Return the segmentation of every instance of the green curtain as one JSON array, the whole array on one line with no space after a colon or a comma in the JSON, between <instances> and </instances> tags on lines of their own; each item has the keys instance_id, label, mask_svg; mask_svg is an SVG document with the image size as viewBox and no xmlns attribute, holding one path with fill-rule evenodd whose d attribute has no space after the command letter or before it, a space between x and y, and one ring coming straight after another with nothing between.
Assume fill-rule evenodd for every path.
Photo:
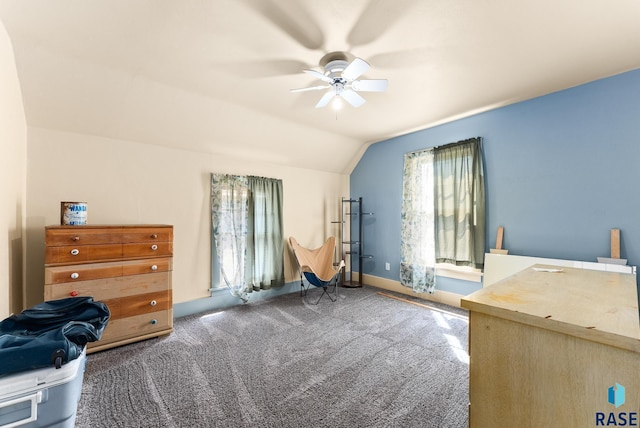
<instances>
[{"instance_id":1,"label":"green curtain","mask_svg":"<svg viewBox=\"0 0 640 428\"><path fill-rule=\"evenodd\" d=\"M485 247L485 193L481 138L473 138L459 142L440 147L434 149L434 182L436 259L437 263L445 263L482 269Z\"/></svg>"},{"instance_id":2,"label":"green curtain","mask_svg":"<svg viewBox=\"0 0 640 428\"><path fill-rule=\"evenodd\" d=\"M249 227L247 239L247 274L248 282L252 284L254 290L267 289L284 285L284 261L283 202L282 180L261 177L249 176L248 180L250 192L249 199Z\"/></svg>"},{"instance_id":3,"label":"green curtain","mask_svg":"<svg viewBox=\"0 0 640 428\"><path fill-rule=\"evenodd\" d=\"M432 149L405 154L404 160L403 183L403 199L401 217L401 247L400 280L402 285L412 288L414 292L420 293L425 292L433 293L435 289L435 264L434 209L433 190L434 176L433 165L434 155Z\"/></svg>"},{"instance_id":4,"label":"green curtain","mask_svg":"<svg viewBox=\"0 0 640 428\"><path fill-rule=\"evenodd\" d=\"M284 242L282 209L283 201L282 180L259 177L222 174L211 174L212 247L215 253L218 266L212 266L212 273L219 267L224 282L232 293L244 301L248 301L248 292L284 285Z\"/></svg>"}]
</instances>

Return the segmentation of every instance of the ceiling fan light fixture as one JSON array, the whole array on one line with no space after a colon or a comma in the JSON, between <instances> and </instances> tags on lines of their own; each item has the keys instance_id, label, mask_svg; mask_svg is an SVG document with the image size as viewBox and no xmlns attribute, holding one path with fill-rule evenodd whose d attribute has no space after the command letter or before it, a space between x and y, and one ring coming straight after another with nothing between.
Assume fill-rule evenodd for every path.
<instances>
[{"instance_id":1,"label":"ceiling fan light fixture","mask_svg":"<svg viewBox=\"0 0 640 428\"><path fill-rule=\"evenodd\" d=\"M333 110L337 111L342 109L343 105L343 103L342 98L338 95L336 95L333 99L331 105Z\"/></svg>"}]
</instances>

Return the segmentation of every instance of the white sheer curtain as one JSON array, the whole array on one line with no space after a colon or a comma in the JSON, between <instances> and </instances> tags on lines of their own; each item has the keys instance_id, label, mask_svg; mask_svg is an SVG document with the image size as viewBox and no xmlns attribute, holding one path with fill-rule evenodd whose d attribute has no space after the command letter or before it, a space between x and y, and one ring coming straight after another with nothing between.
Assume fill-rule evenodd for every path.
<instances>
[{"instance_id":1,"label":"white sheer curtain","mask_svg":"<svg viewBox=\"0 0 640 428\"><path fill-rule=\"evenodd\" d=\"M249 215L248 194L248 177L223 174L211 174L211 200L212 232L215 250L221 274L225 283L233 294L246 302L249 290L245 281L245 258L247 241L246 236L248 228Z\"/></svg>"},{"instance_id":2,"label":"white sheer curtain","mask_svg":"<svg viewBox=\"0 0 640 428\"><path fill-rule=\"evenodd\" d=\"M219 174L211 174L211 183L212 248L217 256L212 265L212 274L219 268L223 280L233 294L246 301L250 292L284 285L284 264L283 203L282 180L262 177Z\"/></svg>"},{"instance_id":3,"label":"white sheer curtain","mask_svg":"<svg viewBox=\"0 0 640 428\"><path fill-rule=\"evenodd\" d=\"M404 161L403 195L401 233L401 253L400 278L402 285L412 288L416 292L426 292L433 293L435 289L435 262L434 195L433 190L434 186L433 165L434 155L432 149L405 154Z\"/></svg>"}]
</instances>

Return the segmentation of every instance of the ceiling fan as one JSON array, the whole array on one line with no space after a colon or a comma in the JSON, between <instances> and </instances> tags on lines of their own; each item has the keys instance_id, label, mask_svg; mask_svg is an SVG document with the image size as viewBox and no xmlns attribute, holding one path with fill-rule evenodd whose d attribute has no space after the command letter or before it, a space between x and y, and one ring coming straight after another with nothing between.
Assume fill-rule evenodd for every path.
<instances>
[{"instance_id":1,"label":"ceiling fan","mask_svg":"<svg viewBox=\"0 0 640 428\"><path fill-rule=\"evenodd\" d=\"M343 99L354 107L358 107L365 103L365 99L357 92L384 92L387 88L389 82L385 79L368 79L358 80L358 78L370 68L369 64L361 58L356 58L349 63L347 55L343 52L333 52L326 54L320 61L320 65L325 69L324 73L314 70L308 69L302 70L326 83L327 84L316 86L289 90L292 92L301 92L317 90L329 89L321 98L315 106L317 109L326 106L333 99L338 101Z\"/></svg>"}]
</instances>

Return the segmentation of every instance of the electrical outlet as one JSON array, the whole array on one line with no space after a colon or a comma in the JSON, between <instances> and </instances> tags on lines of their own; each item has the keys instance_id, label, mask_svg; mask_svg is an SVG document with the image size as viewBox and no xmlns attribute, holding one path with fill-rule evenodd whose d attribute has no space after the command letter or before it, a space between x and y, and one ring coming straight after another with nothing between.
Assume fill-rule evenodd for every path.
<instances>
[{"instance_id":1,"label":"electrical outlet","mask_svg":"<svg viewBox=\"0 0 640 428\"><path fill-rule=\"evenodd\" d=\"M391 263L387 262L385 264L385 270L388 271L390 270L390 264Z\"/></svg>"}]
</instances>

